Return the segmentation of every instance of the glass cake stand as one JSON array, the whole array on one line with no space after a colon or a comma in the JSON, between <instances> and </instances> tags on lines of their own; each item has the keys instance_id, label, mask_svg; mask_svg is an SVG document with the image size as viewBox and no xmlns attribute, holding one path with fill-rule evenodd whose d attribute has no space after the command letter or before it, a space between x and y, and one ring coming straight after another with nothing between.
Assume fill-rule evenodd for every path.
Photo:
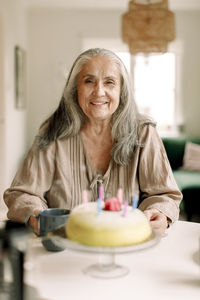
<instances>
[{"instance_id":1,"label":"glass cake stand","mask_svg":"<svg viewBox=\"0 0 200 300\"><path fill-rule=\"evenodd\" d=\"M156 245L159 241L161 237L156 231L153 231L151 237L146 241L140 244L122 247L99 247L89 246L83 245L68 239L55 233L48 237L51 239L51 243L63 249L68 249L79 252L84 253L96 254L98 258L97 263L90 265L83 269L83 273L93 277L107 279L112 278L116 278L124 276L129 273L129 269L125 266L120 265L116 264L115 259L116 255L146 250L147 249Z\"/></svg>"}]
</instances>

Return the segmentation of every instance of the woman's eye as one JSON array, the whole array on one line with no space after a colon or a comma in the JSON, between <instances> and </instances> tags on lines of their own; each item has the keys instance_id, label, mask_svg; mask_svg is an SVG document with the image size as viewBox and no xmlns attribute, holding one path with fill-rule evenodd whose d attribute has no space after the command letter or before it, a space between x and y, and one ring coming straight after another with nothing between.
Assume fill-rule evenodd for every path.
<instances>
[{"instance_id":1,"label":"woman's eye","mask_svg":"<svg viewBox=\"0 0 200 300\"><path fill-rule=\"evenodd\" d=\"M89 79L87 79L86 78L85 83L93 83L93 80Z\"/></svg>"},{"instance_id":2,"label":"woman's eye","mask_svg":"<svg viewBox=\"0 0 200 300\"><path fill-rule=\"evenodd\" d=\"M110 85L114 85L116 83L113 81L109 80L105 82L107 83L106 84Z\"/></svg>"}]
</instances>

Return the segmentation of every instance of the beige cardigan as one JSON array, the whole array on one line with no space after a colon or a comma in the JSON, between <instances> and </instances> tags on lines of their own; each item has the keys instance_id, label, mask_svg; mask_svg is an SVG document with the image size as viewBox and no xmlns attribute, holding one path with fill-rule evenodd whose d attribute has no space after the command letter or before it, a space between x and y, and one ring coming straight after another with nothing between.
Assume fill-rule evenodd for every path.
<instances>
[{"instance_id":1,"label":"beige cardigan","mask_svg":"<svg viewBox=\"0 0 200 300\"><path fill-rule=\"evenodd\" d=\"M139 209L155 208L164 213L172 222L178 219L179 213L179 206L182 196L174 179L166 154L163 144L154 126L150 125L143 125L140 129L139 138L140 142L144 143L144 147L137 147L130 163L126 166L122 166L117 164L111 159L108 169L104 175L98 174L93 167L87 154L80 134L74 137L58 139L50 144L46 149L38 151L36 143L34 143L12 183L10 188L5 191L4 196L4 200L8 207L8 218L17 221L24 222L27 215L32 213L36 209L42 210L51 207L58 207L71 209L82 201L82 191L86 189L89 191L89 201L95 201L98 196L98 190L99 184L103 184L104 188L105 198L116 195L118 188L123 188L124 199L129 201L130 205L134 195L139 195L140 199Z\"/></svg>"}]
</instances>

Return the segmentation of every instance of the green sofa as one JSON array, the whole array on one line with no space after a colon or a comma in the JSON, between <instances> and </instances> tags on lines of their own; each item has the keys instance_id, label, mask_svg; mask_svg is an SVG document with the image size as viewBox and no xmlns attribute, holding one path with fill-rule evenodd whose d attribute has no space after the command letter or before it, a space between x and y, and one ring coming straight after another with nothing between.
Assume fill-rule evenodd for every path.
<instances>
[{"instance_id":1,"label":"green sofa","mask_svg":"<svg viewBox=\"0 0 200 300\"><path fill-rule=\"evenodd\" d=\"M200 144L200 138L178 137L163 137L162 140L166 150L168 158L172 168L174 175L176 181L183 195L183 200L181 204L181 211L185 213L188 221L191 221L193 216L197 214L200 215L200 172L194 171L185 171L178 169L182 166L185 147L187 142L191 142L196 144Z\"/></svg>"}]
</instances>

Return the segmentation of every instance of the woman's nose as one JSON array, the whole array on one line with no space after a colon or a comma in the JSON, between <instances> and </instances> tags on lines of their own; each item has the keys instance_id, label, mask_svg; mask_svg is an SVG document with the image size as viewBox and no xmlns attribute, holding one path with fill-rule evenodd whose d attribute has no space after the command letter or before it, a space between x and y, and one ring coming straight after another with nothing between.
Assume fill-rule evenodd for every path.
<instances>
[{"instance_id":1,"label":"woman's nose","mask_svg":"<svg viewBox=\"0 0 200 300\"><path fill-rule=\"evenodd\" d=\"M97 82L95 86L94 91L95 95L101 97L99 96L104 96L105 94L105 90L104 86L102 82Z\"/></svg>"}]
</instances>

